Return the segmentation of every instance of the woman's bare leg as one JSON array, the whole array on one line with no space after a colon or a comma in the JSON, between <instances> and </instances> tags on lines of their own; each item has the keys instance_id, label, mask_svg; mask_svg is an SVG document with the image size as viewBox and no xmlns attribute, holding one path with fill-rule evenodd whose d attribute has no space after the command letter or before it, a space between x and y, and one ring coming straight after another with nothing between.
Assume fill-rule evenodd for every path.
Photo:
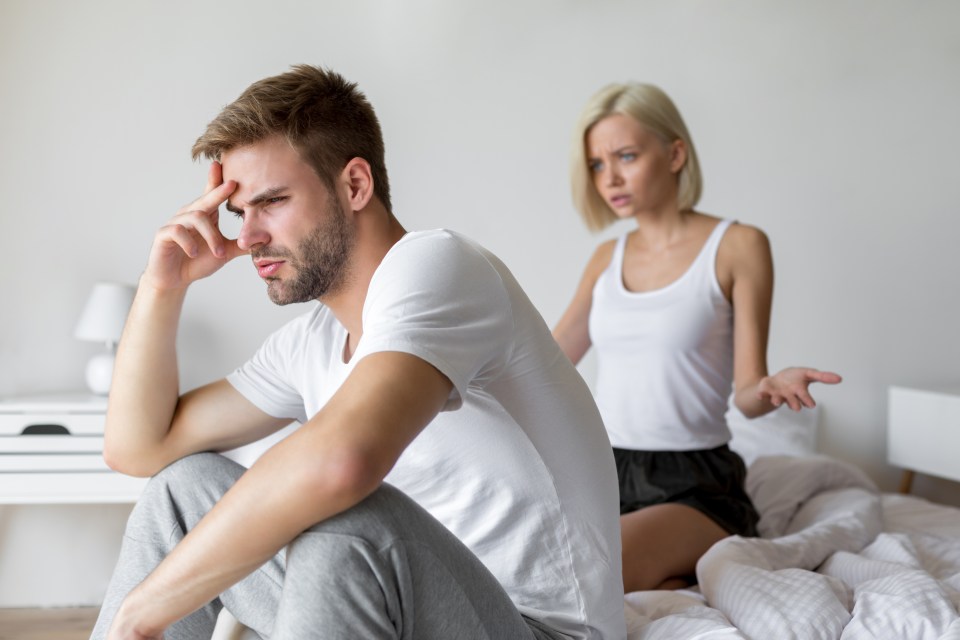
<instances>
[{"instance_id":1,"label":"woman's bare leg","mask_svg":"<svg viewBox=\"0 0 960 640\"><path fill-rule=\"evenodd\" d=\"M681 588L689 583L686 577L694 574L697 560L715 543L730 534L706 515L690 506L679 504L658 504L621 516L622 554L624 588L626 592L655 589L670 589Z\"/></svg>"}]
</instances>

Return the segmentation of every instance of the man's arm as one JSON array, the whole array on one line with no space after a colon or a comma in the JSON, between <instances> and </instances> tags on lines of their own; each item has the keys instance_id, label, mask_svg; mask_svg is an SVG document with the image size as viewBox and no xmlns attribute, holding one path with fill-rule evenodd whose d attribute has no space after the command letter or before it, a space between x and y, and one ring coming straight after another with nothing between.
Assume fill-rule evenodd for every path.
<instances>
[{"instance_id":1,"label":"man's arm","mask_svg":"<svg viewBox=\"0 0 960 640\"><path fill-rule=\"evenodd\" d=\"M212 163L204 195L178 212L157 234L119 345L106 417L104 458L112 468L130 475L151 476L174 460L198 451L229 448L250 442L280 428L287 422L267 415L248 402L225 381L217 382L180 397L175 340L183 303L189 284L214 273L230 260L244 254L235 241L223 237L218 226L218 208L236 188L235 182L223 183L220 164Z\"/></svg>"},{"instance_id":2,"label":"man's arm","mask_svg":"<svg viewBox=\"0 0 960 640\"><path fill-rule=\"evenodd\" d=\"M130 593L115 618L110 638L157 638L173 622L185 616L252 572L307 528L357 504L377 488L408 445L442 409L453 387L449 379L424 360L406 353L380 352L364 357L325 407L302 427L266 452L143 583Z\"/></svg>"},{"instance_id":3,"label":"man's arm","mask_svg":"<svg viewBox=\"0 0 960 640\"><path fill-rule=\"evenodd\" d=\"M175 460L199 451L228 449L260 439L291 421L269 416L251 403L223 379L180 396L175 340L184 292L154 292L141 285L126 324L116 362L106 421L104 458L111 468L133 476L151 476Z\"/></svg>"}]
</instances>

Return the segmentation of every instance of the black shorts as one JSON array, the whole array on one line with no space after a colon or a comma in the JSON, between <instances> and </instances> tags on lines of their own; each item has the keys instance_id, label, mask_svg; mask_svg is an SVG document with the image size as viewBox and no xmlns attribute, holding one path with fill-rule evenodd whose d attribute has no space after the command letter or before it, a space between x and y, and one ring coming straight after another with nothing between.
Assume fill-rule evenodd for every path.
<instances>
[{"instance_id":1,"label":"black shorts","mask_svg":"<svg viewBox=\"0 0 960 640\"><path fill-rule=\"evenodd\" d=\"M705 514L729 533L744 536L756 536L759 516L744 489L746 467L742 459L726 445L709 450L685 451L638 451L614 448L620 491L620 513L626 514L654 504L675 503L688 505Z\"/></svg>"}]
</instances>

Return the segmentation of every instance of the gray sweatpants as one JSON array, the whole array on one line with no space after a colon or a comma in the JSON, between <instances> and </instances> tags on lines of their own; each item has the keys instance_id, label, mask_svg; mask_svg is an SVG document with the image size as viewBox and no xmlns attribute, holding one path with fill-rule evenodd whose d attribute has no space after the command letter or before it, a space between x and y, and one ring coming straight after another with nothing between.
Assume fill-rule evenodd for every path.
<instances>
[{"instance_id":1,"label":"gray sweatpants","mask_svg":"<svg viewBox=\"0 0 960 640\"><path fill-rule=\"evenodd\" d=\"M164 640L209 639L222 606L262 637L277 640L343 640L409 639L556 640L566 637L520 614L498 581L462 543L428 513L397 489L385 484L360 504L305 531L262 567L166 631ZM129 519L119 559L91 639L105 638L111 622L125 595L146 577L214 505L246 469L218 454L197 454L173 463L150 481Z\"/></svg>"}]
</instances>

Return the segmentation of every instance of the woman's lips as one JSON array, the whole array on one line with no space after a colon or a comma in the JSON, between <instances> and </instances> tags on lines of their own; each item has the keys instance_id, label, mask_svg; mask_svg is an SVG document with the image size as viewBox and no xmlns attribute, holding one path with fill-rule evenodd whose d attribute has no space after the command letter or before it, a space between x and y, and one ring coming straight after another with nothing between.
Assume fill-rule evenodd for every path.
<instances>
[{"instance_id":1,"label":"woman's lips","mask_svg":"<svg viewBox=\"0 0 960 640\"><path fill-rule=\"evenodd\" d=\"M630 195L620 195L611 197L609 201L612 208L619 208L624 206L629 203L630 199Z\"/></svg>"}]
</instances>

